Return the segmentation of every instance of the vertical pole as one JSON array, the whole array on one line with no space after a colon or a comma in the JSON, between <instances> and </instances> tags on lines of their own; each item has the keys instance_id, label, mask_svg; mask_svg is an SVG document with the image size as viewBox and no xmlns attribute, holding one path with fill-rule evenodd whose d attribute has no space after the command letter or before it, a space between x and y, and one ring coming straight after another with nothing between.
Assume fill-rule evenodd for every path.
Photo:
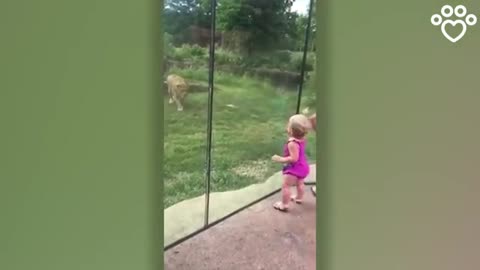
<instances>
[{"instance_id":1,"label":"vertical pole","mask_svg":"<svg viewBox=\"0 0 480 270\"><path fill-rule=\"evenodd\" d=\"M312 15L313 9L314 0L310 0L310 4L308 17L308 21L305 33L305 39L303 55L302 63L301 68L300 81L298 91L298 95L296 113L298 114L300 111L301 100L303 87L305 70L306 61L308 48L308 44L310 32Z\"/></svg>"},{"instance_id":2,"label":"vertical pole","mask_svg":"<svg viewBox=\"0 0 480 270\"><path fill-rule=\"evenodd\" d=\"M206 158L206 166L205 189L205 213L204 224L205 228L208 224L209 218L209 203L211 172L211 163L212 141L212 121L213 111L214 77L215 48L215 30L216 12L216 8L217 0L211 0L211 29L209 57L209 66L208 89L208 107L207 130L207 135Z\"/></svg>"}]
</instances>

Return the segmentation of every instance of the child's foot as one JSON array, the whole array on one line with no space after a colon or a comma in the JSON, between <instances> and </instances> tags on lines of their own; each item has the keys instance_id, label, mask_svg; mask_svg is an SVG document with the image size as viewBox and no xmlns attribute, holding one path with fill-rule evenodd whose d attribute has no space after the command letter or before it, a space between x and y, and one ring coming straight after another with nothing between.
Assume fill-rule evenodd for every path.
<instances>
[{"instance_id":1,"label":"child's foot","mask_svg":"<svg viewBox=\"0 0 480 270\"><path fill-rule=\"evenodd\" d=\"M272 206L277 210L278 210L282 212L286 212L288 211L288 207L287 207L280 201L278 202L277 202Z\"/></svg>"},{"instance_id":2,"label":"child's foot","mask_svg":"<svg viewBox=\"0 0 480 270\"><path fill-rule=\"evenodd\" d=\"M297 197L295 196L291 196L291 201L293 201L298 204L302 204L303 201L301 199L297 199Z\"/></svg>"}]
</instances>

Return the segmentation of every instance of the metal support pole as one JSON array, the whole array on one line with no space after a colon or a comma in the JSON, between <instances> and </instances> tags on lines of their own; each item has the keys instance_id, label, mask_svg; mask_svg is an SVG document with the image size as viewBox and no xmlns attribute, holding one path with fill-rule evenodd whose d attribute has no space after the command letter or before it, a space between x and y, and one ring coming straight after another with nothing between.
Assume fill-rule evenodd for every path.
<instances>
[{"instance_id":1,"label":"metal support pole","mask_svg":"<svg viewBox=\"0 0 480 270\"><path fill-rule=\"evenodd\" d=\"M210 39L209 62L208 92L208 107L207 130L206 160L205 194L205 211L204 226L207 227L209 219L209 197L210 193L211 171L211 163L212 141L212 123L213 111L214 77L215 49L215 33L216 10L217 0L211 0L211 35Z\"/></svg>"},{"instance_id":2,"label":"metal support pole","mask_svg":"<svg viewBox=\"0 0 480 270\"><path fill-rule=\"evenodd\" d=\"M298 91L298 96L296 112L298 114L300 111L301 100L304 81L305 69L307 55L308 47L308 43L310 34L311 22L312 17L314 0L310 0L310 5L309 10L308 21L305 33L305 39L303 55L302 63L301 68L300 81Z\"/></svg>"}]
</instances>

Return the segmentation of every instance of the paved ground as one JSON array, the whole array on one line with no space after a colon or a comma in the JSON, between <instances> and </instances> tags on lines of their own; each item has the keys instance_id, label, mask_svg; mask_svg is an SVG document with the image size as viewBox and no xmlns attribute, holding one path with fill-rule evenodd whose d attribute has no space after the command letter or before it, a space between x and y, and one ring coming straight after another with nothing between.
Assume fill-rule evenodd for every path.
<instances>
[{"instance_id":1,"label":"paved ground","mask_svg":"<svg viewBox=\"0 0 480 270\"><path fill-rule=\"evenodd\" d=\"M165 269L170 270L315 270L316 235L315 231L316 209L315 198L310 191L310 187L306 187L306 194L304 203L300 205L291 204L290 213L284 213L274 210L272 204L279 199L280 194L275 195L251 207L165 252Z\"/></svg>"},{"instance_id":2,"label":"paved ground","mask_svg":"<svg viewBox=\"0 0 480 270\"><path fill-rule=\"evenodd\" d=\"M210 222L220 219L248 204L278 189L282 184L282 173L278 172L270 177L264 182L256 184L237 190L221 192L214 192L210 194L209 217ZM205 196L203 195L178 203L164 210L164 244L168 245L181 238L203 227L204 223L205 207ZM310 169L311 172L305 182L315 182L316 176L315 164L311 164Z\"/></svg>"}]
</instances>

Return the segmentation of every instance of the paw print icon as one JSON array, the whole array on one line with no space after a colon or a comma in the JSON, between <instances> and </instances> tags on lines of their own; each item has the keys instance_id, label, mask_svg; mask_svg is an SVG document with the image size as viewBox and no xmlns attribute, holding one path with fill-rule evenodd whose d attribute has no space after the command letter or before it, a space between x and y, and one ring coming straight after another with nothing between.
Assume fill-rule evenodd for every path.
<instances>
[{"instance_id":1,"label":"paw print icon","mask_svg":"<svg viewBox=\"0 0 480 270\"><path fill-rule=\"evenodd\" d=\"M444 5L441 10L441 14L434 14L431 18L431 23L435 26L440 26L442 33L447 39L453 43L455 43L464 37L467 31L468 26L474 26L477 22L477 17L473 14L467 14L467 9L464 5L459 5L454 8L449 5ZM452 19L453 15L455 15L455 19Z\"/></svg>"}]
</instances>

